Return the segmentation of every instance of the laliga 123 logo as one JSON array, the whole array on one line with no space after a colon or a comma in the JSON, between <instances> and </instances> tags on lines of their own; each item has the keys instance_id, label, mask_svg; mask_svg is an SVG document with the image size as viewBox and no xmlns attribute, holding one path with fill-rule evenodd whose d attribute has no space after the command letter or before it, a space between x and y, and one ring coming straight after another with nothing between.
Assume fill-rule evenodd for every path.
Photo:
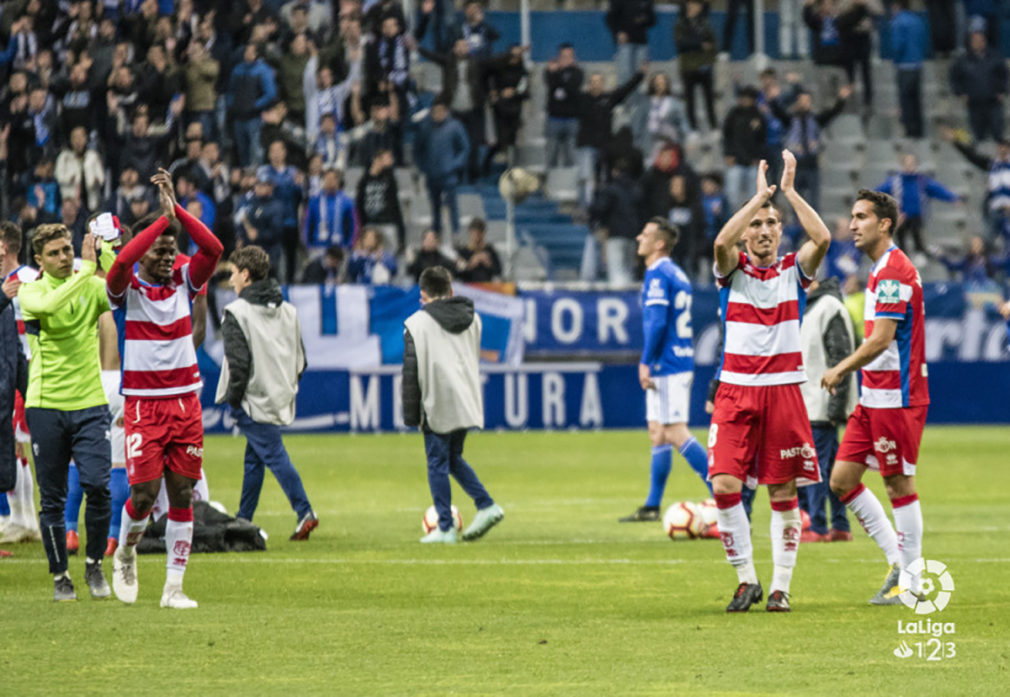
<instances>
[{"instance_id":1,"label":"laliga 123 logo","mask_svg":"<svg viewBox=\"0 0 1010 697\"><path fill-rule=\"evenodd\" d=\"M923 615L941 611L946 607L955 588L952 577L944 564L936 560L926 560L920 557L902 571L899 578L899 587L906 589L898 596L904 605L914 610L916 614ZM921 577L921 591L917 596L909 590L913 575Z\"/></svg>"}]
</instances>

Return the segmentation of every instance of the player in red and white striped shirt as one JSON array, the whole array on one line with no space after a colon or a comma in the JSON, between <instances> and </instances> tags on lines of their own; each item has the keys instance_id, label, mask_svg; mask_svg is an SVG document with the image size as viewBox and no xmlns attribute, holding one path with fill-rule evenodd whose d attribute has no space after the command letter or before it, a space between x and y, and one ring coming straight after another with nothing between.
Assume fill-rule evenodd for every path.
<instances>
[{"instance_id":1,"label":"player in red and white striped shirt","mask_svg":"<svg viewBox=\"0 0 1010 697\"><path fill-rule=\"evenodd\" d=\"M830 233L819 216L794 188L796 161L792 154L783 150L784 167L780 187L810 239L795 253L778 258L783 216L770 201L777 187L766 184L767 162L759 164L756 194L728 221L715 240L715 273L720 290L724 332L723 356L709 437L709 473L718 510L718 525L726 556L738 573L739 584L726 612L743 612L762 599L763 590L754 570L749 521L740 499L743 483L767 485L772 509L771 533L774 574L766 607L767 611L790 611L789 590L801 532L796 486L818 482L820 474L808 417L798 384L805 381L800 340L800 325L807 289L830 244ZM746 252L739 252L737 246L742 239Z\"/></svg>"},{"instance_id":2,"label":"player in red and white striped shirt","mask_svg":"<svg viewBox=\"0 0 1010 697\"><path fill-rule=\"evenodd\" d=\"M923 520L914 479L929 400L925 354L923 291L920 275L906 255L892 243L892 234L899 213L895 200L886 194L863 189L858 192L850 224L856 246L875 262L868 279L864 314L866 338L859 348L824 374L821 385L832 391L847 374L862 367L862 385L860 403L849 419L831 477L831 488L846 504L883 551L890 567L883 587L869 602L878 605L900 604L904 590L914 595L921 593L921 576L908 571L907 588L900 588L900 574L922 555ZM878 498L860 482L867 468L879 469L891 502L895 525L891 525Z\"/></svg>"},{"instance_id":3,"label":"player in red and white striped shirt","mask_svg":"<svg viewBox=\"0 0 1010 697\"><path fill-rule=\"evenodd\" d=\"M107 277L107 292L117 320L121 348L127 471L131 487L130 498L124 506L119 544L114 556L113 590L122 602L134 603L138 593L135 546L142 537L163 476L170 502L166 527L167 575L160 606L183 610L198 606L182 592L182 582L191 546L193 530L192 494L194 484L201 476L203 445L202 415L198 395L202 385L192 339L191 301L210 278L224 250L219 240L198 220L175 202L171 177L163 168L151 179L158 189L163 216L122 247ZM188 264L173 270L177 249L175 232L168 226L175 217L199 248Z\"/></svg>"}]
</instances>

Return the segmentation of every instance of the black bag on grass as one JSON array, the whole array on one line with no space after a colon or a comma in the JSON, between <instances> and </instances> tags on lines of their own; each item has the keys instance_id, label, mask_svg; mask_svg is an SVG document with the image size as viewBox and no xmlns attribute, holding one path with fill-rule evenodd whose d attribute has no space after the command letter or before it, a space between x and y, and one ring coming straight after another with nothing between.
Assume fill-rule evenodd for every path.
<instances>
[{"instance_id":1,"label":"black bag on grass","mask_svg":"<svg viewBox=\"0 0 1010 697\"><path fill-rule=\"evenodd\" d=\"M259 527L248 521L237 519L217 510L205 501L194 502L194 531L191 553L202 553L261 551L266 549L265 539ZM166 549L164 538L167 516L163 516L158 520L150 525L136 548L139 554L165 553Z\"/></svg>"}]
</instances>

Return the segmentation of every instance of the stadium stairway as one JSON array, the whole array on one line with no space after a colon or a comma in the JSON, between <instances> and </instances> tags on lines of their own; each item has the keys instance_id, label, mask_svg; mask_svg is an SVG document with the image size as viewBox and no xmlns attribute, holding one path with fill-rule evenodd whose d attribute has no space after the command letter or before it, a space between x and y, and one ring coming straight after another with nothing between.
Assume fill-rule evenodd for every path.
<instances>
[{"instance_id":1,"label":"stadium stairway","mask_svg":"<svg viewBox=\"0 0 1010 697\"><path fill-rule=\"evenodd\" d=\"M561 211L557 201L546 198L540 194L534 194L515 207L516 240L519 250L527 249L516 257L516 275L525 278L545 275L547 280L573 280L578 279L586 237L590 233L587 226L574 223L571 216ZM489 230L503 226L506 219L506 203L494 184L482 184L465 189L481 194L488 223ZM535 269L519 268L520 260L524 266L535 260L542 266L543 275Z\"/></svg>"}]
</instances>

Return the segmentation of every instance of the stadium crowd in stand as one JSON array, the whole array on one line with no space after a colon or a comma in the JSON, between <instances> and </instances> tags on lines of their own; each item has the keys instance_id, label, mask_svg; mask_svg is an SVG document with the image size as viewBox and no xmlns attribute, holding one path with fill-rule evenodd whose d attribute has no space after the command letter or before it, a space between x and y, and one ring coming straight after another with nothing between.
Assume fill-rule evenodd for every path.
<instances>
[{"instance_id":1,"label":"stadium crowd in stand","mask_svg":"<svg viewBox=\"0 0 1010 697\"><path fill-rule=\"evenodd\" d=\"M870 115L874 107L871 59L879 33L887 33L895 65L902 128L909 139L924 136L921 80L928 43L949 61L951 91L963 102L975 143L1003 142L1007 66L998 50L998 3L973 0L956 3L927 2L928 24L902 0L784 0L779 3L783 58L812 58L815 78L803 84L797 72L767 68L756 85L735 84L733 107L718 113L713 78L739 28L753 46L752 3L730 0L722 37L718 37L707 0L682 0L672 34L679 56L677 75L649 69L647 41L657 21L653 0L610 0L604 19L614 38L617 83L608 90L604 73L587 74L579 64L577 36L543 67L532 72L527 47L504 45L479 0L418 2L412 27L399 0L70 0L9 0L0 9L0 161L0 208L28 233L41 222L63 222L72 229L78 250L89 214L108 210L128 225L156 209L156 195L147 180L159 165L169 165L180 202L231 249L253 242L264 247L281 282L411 282L429 262L451 263L464 279L500 279L503 266L479 218L468 228L457 203L460 185L489 182L496 160L523 165L520 143L536 134L520 131L531 95L543 90L547 166L578 166L575 218L587 220L598 235L610 283L629 284L638 272L632 241L645 219L666 216L683 230L675 255L695 278L706 279L713 240L726 216L746 199L758 160L768 158L775 171L784 146L798 155L797 188L817 207L824 131L844 110ZM918 251L963 274L1002 275L1010 193L1010 145L1001 145L993 157L961 139L956 143L971 163L991 173L985 229L964 260L925 246L914 225L905 225ZM431 211L430 228L418 246L409 245L417 221L403 215L397 167L422 176ZM688 146L703 138L721 150L725 167L699 173ZM420 94L413 76L422 57L442 72L439 94ZM964 4L966 40L959 40L951 4ZM601 279L600 264L583 264L583 279ZM348 167L363 172L353 187L344 188ZM937 191L935 187L906 199L916 206ZM884 182L900 200L901 177ZM746 28L734 26L740 10L747 11ZM909 211L908 220L923 222L924 212Z\"/></svg>"}]
</instances>

